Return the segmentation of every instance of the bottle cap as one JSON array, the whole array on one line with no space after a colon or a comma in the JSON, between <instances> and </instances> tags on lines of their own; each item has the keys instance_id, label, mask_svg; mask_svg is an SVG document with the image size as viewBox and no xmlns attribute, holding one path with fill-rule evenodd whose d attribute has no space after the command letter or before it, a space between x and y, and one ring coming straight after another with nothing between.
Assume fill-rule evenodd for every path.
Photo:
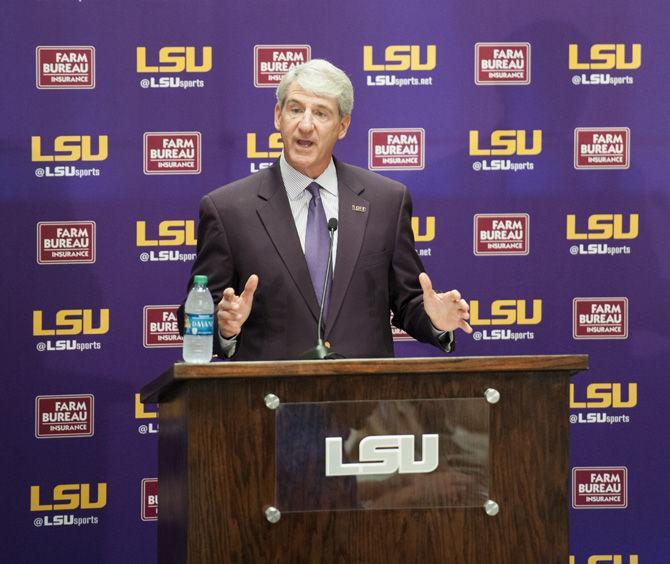
<instances>
[{"instance_id":1,"label":"bottle cap","mask_svg":"<svg viewBox=\"0 0 670 564\"><path fill-rule=\"evenodd\" d=\"M195 275L194 278L194 284L206 286L208 281L208 279L206 275Z\"/></svg>"}]
</instances>

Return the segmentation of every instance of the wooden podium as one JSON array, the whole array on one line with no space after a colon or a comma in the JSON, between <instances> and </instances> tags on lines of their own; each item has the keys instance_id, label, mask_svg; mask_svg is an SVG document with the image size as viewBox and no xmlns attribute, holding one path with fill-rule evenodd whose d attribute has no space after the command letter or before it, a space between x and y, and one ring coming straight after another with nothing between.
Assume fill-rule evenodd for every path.
<instances>
[{"instance_id":1,"label":"wooden podium","mask_svg":"<svg viewBox=\"0 0 670 564\"><path fill-rule=\"evenodd\" d=\"M177 364L142 389L141 398L144 403L160 403L158 562L199 564L236 562L445 563L511 564L564 563L568 561L568 456L569 382L571 374L588 368L588 356L542 356L473 357L277 362L225 362L202 365ZM500 401L490 411L489 494L501 507L497 515L490 516L481 508L461 508L335 511L284 514L276 524L269 523L264 512L275 500L275 413L263 401L268 393L276 394L283 403L448 398L480 398L489 387L500 392Z\"/></svg>"}]
</instances>

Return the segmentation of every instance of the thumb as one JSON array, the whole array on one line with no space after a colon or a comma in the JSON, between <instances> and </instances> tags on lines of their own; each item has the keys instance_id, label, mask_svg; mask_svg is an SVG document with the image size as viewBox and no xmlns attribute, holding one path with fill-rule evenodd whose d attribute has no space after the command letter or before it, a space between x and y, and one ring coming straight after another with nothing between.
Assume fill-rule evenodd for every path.
<instances>
[{"instance_id":1,"label":"thumb","mask_svg":"<svg viewBox=\"0 0 670 564\"><path fill-rule=\"evenodd\" d=\"M246 283L241 297L244 300L251 300L256 290L258 285L259 279L257 275L253 274L249 278Z\"/></svg>"},{"instance_id":2,"label":"thumb","mask_svg":"<svg viewBox=\"0 0 670 564\"><path fill-rule=\"evenodd\" d=\"M424 293L429 292L432 290L432 283L428 275L424 272L419 275L419 281L422 289Z\"/></svg>"}]
</instances>

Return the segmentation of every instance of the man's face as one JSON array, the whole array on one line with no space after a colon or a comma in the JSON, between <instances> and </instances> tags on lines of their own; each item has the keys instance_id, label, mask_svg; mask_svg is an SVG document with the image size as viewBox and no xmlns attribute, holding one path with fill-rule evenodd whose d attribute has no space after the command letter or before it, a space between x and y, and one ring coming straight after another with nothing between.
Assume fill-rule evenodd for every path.
<instances>
[{"instance_id":1,"label":"man's face","mask_svg":"<svg viewBox=\"0 0 670 564\"><path fill-rule=\"evenodd\" d=\"M346 136L350 121L350 115L340 118L337 102L335 98L316 95L305 90L295 80L288 89L283 109L277 104L275 108L275 126L281 133L284 146L285 158L292 167L310 178L317 178L328 167L335 143Z\"/></svg>"}]
</instances>

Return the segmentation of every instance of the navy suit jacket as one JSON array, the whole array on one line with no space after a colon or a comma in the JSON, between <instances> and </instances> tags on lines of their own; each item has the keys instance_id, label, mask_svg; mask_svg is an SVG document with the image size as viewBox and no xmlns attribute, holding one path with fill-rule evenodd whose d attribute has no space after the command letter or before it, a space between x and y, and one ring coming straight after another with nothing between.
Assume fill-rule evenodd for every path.
<instances>
[{"instance_id":1,"label":"navy suit jacket","mask_svg":"<svg viewBox=\"0 0 670 564\"><path fill-rule=\"evenodd\" d=\"M250 275L258 274L259 281L250 316L242 328L233 358L239 360L295 359L315 345L319 308L278 165L276 161L273 166L211 192L201 199L197 255L191 274L207 274L214 301L217 305L225 288L231 286L239 295ZM407 188L398 182L360 168L335 161L338 181L338 247L328 312L323 335L334 351L348 358L390 357L394 355L390 318L393 310L393 323L420 341L429 342L447 351L438 341L423 307L422 291L418 279L423 267L415 250L411 222L412 204ZM221 352L215 329L214 352Z\"/></svg>"}]
</instances>

